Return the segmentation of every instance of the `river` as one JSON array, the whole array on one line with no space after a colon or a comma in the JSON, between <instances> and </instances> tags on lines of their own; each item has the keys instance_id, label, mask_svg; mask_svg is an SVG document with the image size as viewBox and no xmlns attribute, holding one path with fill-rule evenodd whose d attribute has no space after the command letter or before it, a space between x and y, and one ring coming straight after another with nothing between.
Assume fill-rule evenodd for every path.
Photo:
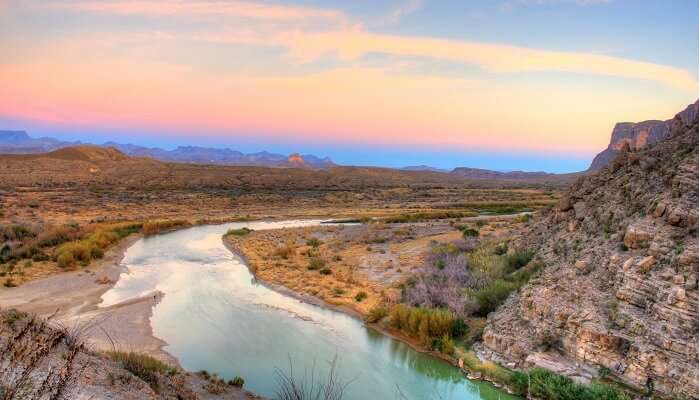
<instances>
[{"instance_id":1,"label":"river","mask_svg":"<svg viewBox=\"0 0 699 400\"><path fill-rule=\"evenodd\" d=\"M232 253L223 245L222 236L228 229L246 227L256 230L318 225L320 221L300 221L235 223L194 227L170 233L143 238L128 249L122 262L127 268L114 287L103 295L101 306L108 306L158 291L164 296L154 308L151 323L154 335L167 343L164 350L176 357L184 368L192 371L207 370L228 379L238 375L244 378L246 389L273 399L276 391L275 367L288 372L291 360L296 375L301 376L315 366L317 373L326 373L330 361L337 355L340 376L350 382L344 400L397 399L398 389L410 400L441 399L445 400L498 399L509 400L514 398L484 382L470 381L457 369L439 359L418 352L401 342L385 336L364 326L361 321L339 312L308 304L274 291L256 282L241 258Z\"/></svg>"}]
</instances>

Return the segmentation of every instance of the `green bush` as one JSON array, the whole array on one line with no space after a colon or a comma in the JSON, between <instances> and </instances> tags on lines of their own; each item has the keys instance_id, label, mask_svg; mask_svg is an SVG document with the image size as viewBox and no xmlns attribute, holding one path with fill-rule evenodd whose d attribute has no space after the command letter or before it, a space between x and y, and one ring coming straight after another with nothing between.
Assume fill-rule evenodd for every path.
<instances>
[{"instance_id":1,"label":"green bush","mask_svg":"<svg viewBox=\"0 0 699 400\"><path fill-rule=\"evenodd\" d=\"M534 255L533 251L524 250L526 251L517 252L506 257L506 262L507 266L510 271L514 271L519 269L525 266L533 259Z\"/></svg>"},{"instance_id":2,"label":"green bush","mask_svg":"<svg viewBox=\"0 0 699 400\"><path fill-rule=\"evenodd\" d=\"M326 267L324 267L318 272L322 275L328 275L332 274L332 270L330 268Z\"/></svg>"},{"instance_id":3,"label":"green bush","mask_svg":"<svg viewBox=\"0 0 699 400\"><path fill-rule=\"evenodd\" d=\"M583 400L630 400L629 396L617 389L609 386L597 383L586 385L576 383L572 379L541 368L533 368L529 373L530 386L527 388L533 397L538 398L556 400L578 399Z\"/></svg>"},{"instance_id":4,"label":"green bush","mask_svg":"<svg viewBox=\"0 0 699 400\"><path fill-rule=\"evenodd\" d=\"M517 290L519 286L515 283L506 281L502 279L496 279L496 280L487 285L485 288L475 291L473 295L478 303L479 307L477 314L481 316L486 316L490 313L496 310L498 306L502 304L513 291Z\"/></svg>"},{"instance_id":5,"label":"green bush","mask_svg":"<svg viewBox=\"0 0 699 400\"><path fill-rule=\"evenodd\" d=\"M368 296L368 294L364 291L360 291L355 295L355 299L357 302L361 302L367 298Z\"/></svg>"},{"instance_id":6,"label":"green bush","mask_svg":"<svg viewBox=\"0 0 699 400\"><path fill-rule=\"evenodd\" d=\"M465 336L468 332L468 326L465 321L462 317L458 317L454 319L452 324L450 333L453 338L459 339Z\"/></svg>"}]
</instances>

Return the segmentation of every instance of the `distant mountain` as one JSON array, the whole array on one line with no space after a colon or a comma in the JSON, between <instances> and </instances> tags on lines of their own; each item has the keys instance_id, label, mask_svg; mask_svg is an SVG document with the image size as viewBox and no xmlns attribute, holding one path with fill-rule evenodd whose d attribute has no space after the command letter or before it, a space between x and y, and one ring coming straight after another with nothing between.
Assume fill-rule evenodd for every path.
<instances>
[{"instance_id":1,"label":"distant mountain","mask_svg":"<svg viewBox=\"0 0 699 400\"><path fill-rule=\"evenodd\" d=\"M451 171L452 174L472 179L496 179L519 180L526 180L555 177L557 174L542 172L527 172L519 171L503 172L483 169L463 167L458 167Z\"/></svg>"},{"instance_id":2,"label":"distant mountain","mask_svg":"<svg viewBox=\"0 0 699 400\"><path fill-rule=\"evenodd\" d=\"M51 138L46 137L38 138L32 138L24 131L0 130L0 153L13 153L17 154L26 153L33 153L46 152L69 146L73 146L81 144L80 142L66 142Z\"/></svg>"},{"instance_id":3,"label":"distant mountain","mask_svg":"<svg viewBox=\"0 0 699 400\"><path fill-rule=\"evenodd\" d=\"M665 139L669 136L672 124L672 120L663 121L657 120L650 120L637 123L625 122L616 124L612 132L610 143L608 147L594 158L589 168L589 171L595 171L601 169L612 161L622 149L626 146L631 150L638 150L648 145L657 143ZM690 121L694 120L699 112L699 101L695 102L677 115L683 121Z\"/></svg>"},{"instance_id":4,"label":"distant mountain","mask_svg":"<svg viewBox=\"0 0 699 400\"><path fill-rule=\"evenodd\" d=\"M127 155L135 157L148 157L163 161L183 163L246 166L297 167L324 169L337 165L329 158L322 158L312 155L293 154L289 156L266 152L262 152L247 154L227 148L222 149L193 146L180 146L173 150L166 150L155 147L147 147L131 144L124 144L113 142L108 142L98 146L115 148ZM83 144L79 142L68 142L46 137L40 138L33 138L23 131L0 131L0 153L11 154L29 154L42 153Z\"/></svg>"},{"instance_id":5,"label":"distant mountain","mask_svg":"<svg viewBox=\"0 0 699 400\"><path fill-rule=\"evenodd\" d=\"M409 166L401 168L400 169L400 170L407 171L426 171L444 173L449 173L450 171L446 169L442 169L429 166L425 165L419 165L415 166Z\"/></svg>"}]
</instances>

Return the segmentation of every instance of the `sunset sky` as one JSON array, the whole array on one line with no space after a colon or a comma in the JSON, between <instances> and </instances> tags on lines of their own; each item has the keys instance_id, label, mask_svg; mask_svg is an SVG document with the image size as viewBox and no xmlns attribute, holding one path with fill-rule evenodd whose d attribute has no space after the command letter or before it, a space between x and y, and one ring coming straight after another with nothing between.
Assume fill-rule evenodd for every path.
<instances>
[{"instance_id":1,"label":"sunset sky","mask_svg":"<svg viewBox=\"0 0 699 400\"><path fill-rule=\"evenodd\" d=\"M233 148L243 151L302 152L331 157L338 163L395 166L426 164L441 167L469 166L505 170L575 171L586 168L594 154L606 147L614 122L669 118L699 97L699 0L591 0L322 0L231 1L217 0L0 0L0 129L22 129L33 135L102 143L110 140L170 148L182 144Z\"/></svg>"}]
</instances>

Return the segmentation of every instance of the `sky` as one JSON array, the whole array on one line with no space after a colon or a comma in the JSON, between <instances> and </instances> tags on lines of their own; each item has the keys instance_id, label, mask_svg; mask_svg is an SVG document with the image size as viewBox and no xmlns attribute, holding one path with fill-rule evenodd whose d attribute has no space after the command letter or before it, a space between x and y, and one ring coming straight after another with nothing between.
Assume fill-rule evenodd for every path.
<instances>
[{"instance_id":1,"label":"sky","mask_svg":"<svg viewBox=\"0 0 699 400\"><path fill-rule=\"evenodd\" d=\"M693 0L273 0L0 0L0 129L22 129L33 135L99 143L113 141L171 148L180 145L228 147L243 151L300 152L332 157L337 163L394 167L424 164L445 168L464 166L504 170L568 172L586 169L593 156L607 146L615 122L669 118L699 97L699 1Z\"/></svg>"}]
</instances>

